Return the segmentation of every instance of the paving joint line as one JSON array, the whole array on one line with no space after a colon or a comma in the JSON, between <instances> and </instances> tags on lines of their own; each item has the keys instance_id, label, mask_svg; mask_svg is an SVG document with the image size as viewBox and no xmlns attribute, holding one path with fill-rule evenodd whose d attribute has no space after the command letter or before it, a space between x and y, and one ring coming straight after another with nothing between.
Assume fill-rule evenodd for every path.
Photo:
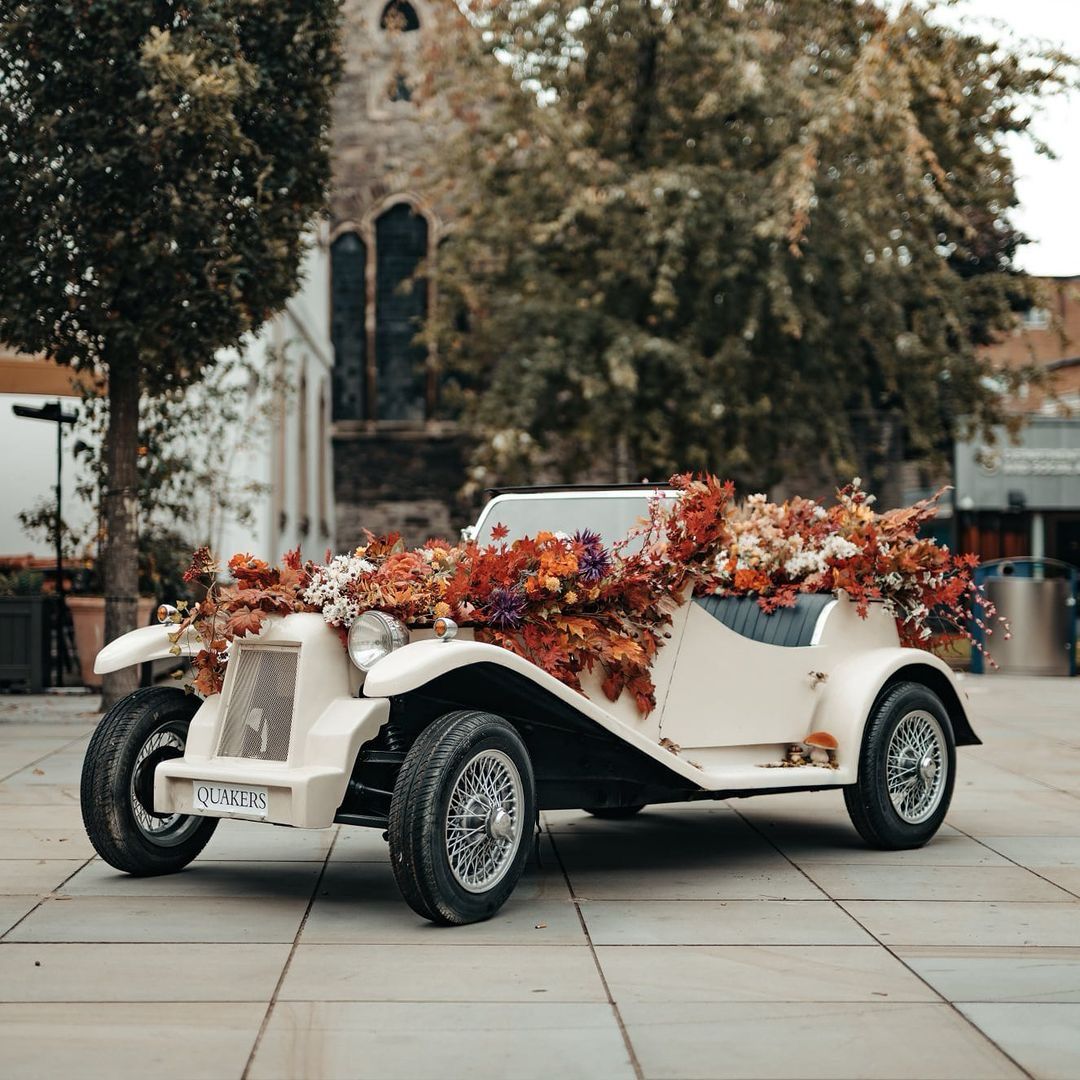
<instances>
[{"instance_id":1,"label":"paving joint line","mask_svg":"<svg viewBox=\"0 0 1080 1080\"><path fill-rule=\"evenodd\" d=\"M566 867L560 854L553 835L549 831L548 835L552 851L559 866L568 889L588 948L608 1002L611 1008L632 1067L636 1080L644 1080L645 1075L618 1005L613 995L592 939L578 898Z\"/></svg>"},{"instance_id":2,"label":"paving joint line","mask_svg":"<svg viewBox=\"0 0 1080 1080\"><path fill-rule=\"evenodd\" d=\"M886 943L870 930L866 925L844 906L845 902L834 899L823 886L816 882L758 827L735 807L731 807L735 813L768 843L786 860L829 898L831 902L892 957L908 971L955 1014L962 1022L984 1039L1017 1068L1028 1080L1034 1080L1033 1074L1021 1066L1019 1062L960 1010L955 1002L951 1001L918 972L913 968Z\"/></svg>"},{"instance_id":3,"label":"paving joint line","mask_svg":"<svg viewBox=\"0 0 1080 1080\"><path fill-rule=\"evenodd\" d=\"M89 731L81 734L47 752L38 758L31 761L10 773L0 777L0 784L4 783L21 773L38 765L53 755L62 752L93 733L93 728L97 726L96 721Z\"/></svg>"},{"instance_id":4,"label":"paving joint line","mask_svg":"<svg viewBox=\"0 0 1080 1080\"><path fill-rule=\"evenodd\" d=\"M94 860L95 856L90 856L85 860L56 886L46 894L39 894L37 903L0 935L0 942L4 941L10 933L44 905L46 901L54 899L58 891Z\"/></svg>"},{"instance_id":5,"label":"paving joint line","mask_svg":"<svg viewBox=\"0 0 1080 1080\"><path fill-rule=\"evenodd\" d=\"M1027 866L995 848L983 840L950 823L950 827L980 846L1004 859L1012 865L1031 874L1063 892L1068 896L1080 900L1080 893L1061 885L1032 868ZM1065 902L1067 901L1023 901L1026 902Z\"/></svg>"},{"instance_id":6,"label":"paving joint line","mask_svg":"<svg viewBox=\"0 0 1080 1080\"><path fill-rule=\"evenodd\" d=\"M273 990L244 1068L241 1074L241 1080L248 1080L256 1055L267 1029L285 979L287 975L301 937L317 897L335 846L340 834L340 825L332 838L322 866L313 888L312 893L293 939L288 955Z\"/></svg>"}]
</instances>

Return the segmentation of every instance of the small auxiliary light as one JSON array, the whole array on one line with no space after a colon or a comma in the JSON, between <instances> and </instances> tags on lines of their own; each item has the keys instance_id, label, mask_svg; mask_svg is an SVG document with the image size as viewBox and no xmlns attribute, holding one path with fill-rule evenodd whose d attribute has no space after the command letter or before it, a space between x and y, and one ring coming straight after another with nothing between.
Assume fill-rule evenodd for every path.
<instances>
[{"instance_id":1,"label":"small auxiliary light","mask_svg":"<svg viewBox=\"0 0 1080 1080\"><path fill-rule=\"evenodd\" d=\"M164 603L158 606L156 614L157 620L159 624L180 622L178 608Z\"/></svg>"},{"instance_id":2,"label":"small auxiliary light","mask_svg":"<svg viewBox=\"0 0 1080 1080\"><path fill-rule=\"evenodd\" d=\"M458 626L454 620L446 617L440 617L433 623L433 628L436 638L443 641L451 641L456 635L458 630Z\"/></svg>"}]
</instances>

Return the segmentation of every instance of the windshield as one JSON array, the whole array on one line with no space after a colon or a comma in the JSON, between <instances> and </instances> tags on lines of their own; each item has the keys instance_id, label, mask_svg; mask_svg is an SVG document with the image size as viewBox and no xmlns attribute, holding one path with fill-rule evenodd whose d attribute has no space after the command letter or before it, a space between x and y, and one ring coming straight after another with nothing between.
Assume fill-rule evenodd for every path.
<instances>
[{"instance_id":1,"label":"windshield","mask_svg":"<svg viewBox=\"0 0 1080 1080\"><path fill-rule=\"evenodd\" d=\"M676 493L669 490L644 489L640 491L533 494L506 494L497 497L485 506L476 525L475 538L482 546L493 542L491 529L499 523L508 529L507 541L535 535L540 531L559 532L570 535L586 529L598 533L606 546L623 539L647 515L650 498L676 498ZM640 547L640 540L635 540L627 550L632 551Z\"/></svg>"}]
</instances>

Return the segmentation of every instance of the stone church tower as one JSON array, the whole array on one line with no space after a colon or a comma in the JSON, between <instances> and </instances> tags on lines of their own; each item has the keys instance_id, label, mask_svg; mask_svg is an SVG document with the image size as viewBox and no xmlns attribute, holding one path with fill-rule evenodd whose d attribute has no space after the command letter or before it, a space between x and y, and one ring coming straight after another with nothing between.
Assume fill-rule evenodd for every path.
<instances>
[{"instance_id":1,"label":"stone church tower","mask_svg":"<svg viewBox=\"0 0 1080 1080\"><path fill-rule=\"evenodd\" d=\"M363 527L379 533L399 530L410 544L437 534L455 540L458 528L472 519L474 508L460 504L456 495L464 480L464 447L455 425L437 420L439 390L434 357L414 341L419 323L436 301L433 286L421 280L407 287L419 267L432 263L447 223L423 193L423 157L448 129L437 100L418 103L414 92L426 35L436 33L438 16L450 0L344 0L343 11L344 76L336 98L334 120L335 168L331 202L331 320L335 356L333 380L333 436L337 547L342 550L361 541Z\"/></svg>"}]
</instances>

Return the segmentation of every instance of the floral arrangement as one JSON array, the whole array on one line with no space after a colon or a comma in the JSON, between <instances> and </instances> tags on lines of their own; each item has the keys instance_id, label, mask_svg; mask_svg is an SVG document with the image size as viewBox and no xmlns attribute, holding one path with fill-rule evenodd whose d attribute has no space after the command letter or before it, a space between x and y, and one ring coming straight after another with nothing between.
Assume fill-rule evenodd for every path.
<instances>
[{"instance_id":1,"label":"floral arrangement","mask_svg":"<svg viewBox=\"0 0 1080 1080\"><path fill-rule=\"evenodd\" d=\"M971 580L975 557L953 555L947 548L917 536L920 526L934 516L938 497L879 515L857 480L839 491L831 507L799 497L777 505L757 494L736 505L733 486L712 476L679 475L670 482L681 494L677 500L653 500L647 519L626 539L608 549L594 532L584 531L571 536L547 532L506 542L507 529L497 525L490 545L433 540L409 551L398 536L373 537L349 554L327 558L324 564L303 563L298 551L288 554L279 568L240 554L227 564L236 584L219 584L221 569L205 548L197 551L185 580L206 585L206 599L181 614L174 641L191 626L203 644L194 659L196 691L213 694L222 684L229 641L258 633L268 616L315 610L345 639L351 622L364 610L379 609L416 628L447 616L474 628L475 636L519 654L579 691L582 674L600 669L604 691L612 701L627 690L644 714L656 704L649 669L677 607L693 594L753 595L766 612L794 604L799 593L845 590L865 617L870 602L881 602L895 618L904 644L928 648L935 643L931 615L948 630L968 637L972 621L989 634L995 612Z\"/></svg>"}]
</instances>

